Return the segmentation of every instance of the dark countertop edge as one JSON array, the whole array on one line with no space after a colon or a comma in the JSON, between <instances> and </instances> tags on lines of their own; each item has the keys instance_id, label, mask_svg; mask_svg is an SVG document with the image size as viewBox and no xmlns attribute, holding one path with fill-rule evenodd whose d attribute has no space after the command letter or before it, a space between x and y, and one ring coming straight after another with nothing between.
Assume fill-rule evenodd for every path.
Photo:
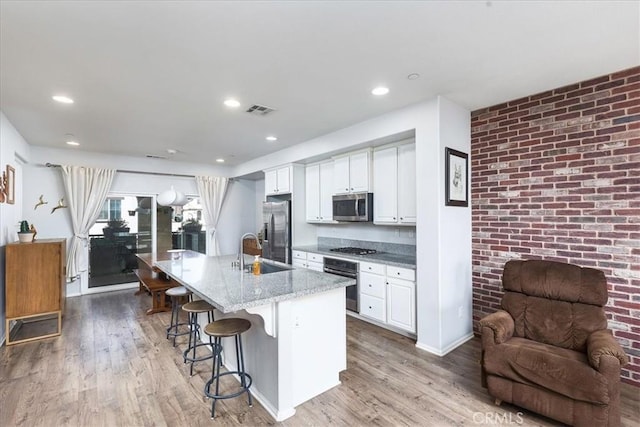
<instances>
[{"instance_id":1,"label":"dark countertop edge","mask_svg":"<svg viewBox=\"0 0 640 427\"><path fill-rule=\"evenodd\" d=\"M375 254L365 255L357 255L331 252L329 247L319 247L315 245L311 245L307 246L302 246L292 247L292 250L315 253L337 258L342 258L357 261L368 262L408 268L417 269L415 255L412 260L407 262L389 259L385 259L386 254L387 255L395 258L405 256L401 254L389 253L384 252Z\"/></svg>"}]
</instances>

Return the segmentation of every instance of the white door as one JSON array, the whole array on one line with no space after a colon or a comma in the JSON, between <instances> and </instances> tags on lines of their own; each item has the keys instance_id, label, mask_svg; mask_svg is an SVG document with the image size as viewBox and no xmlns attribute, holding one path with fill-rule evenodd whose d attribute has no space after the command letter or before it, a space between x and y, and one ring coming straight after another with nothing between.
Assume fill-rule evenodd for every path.
<instances>
[{"instance_id":1,"label":"white door","mask_svg":"<svg viewBox=\"0 0 640 427\"><path fill-rule=\"evenodd\" d=\"M307 166L305 170L306 208L306 222L316 222L320 220L320 165L313 165L311 166Z\"/></svg>"},{"instance_id":2,"label":"white door","mask_svg":"<svg viewBox=\"0 0 640 427\"><path fill-rule=\"evenodd\" d=\"M398 207L398 187L397 176L398 172L397 153L397 146L374 151L373 156L373 191L375 195L374 210L374 223L397 223Z\"/></svg>"},{"instance_id":3,"label":"white door","mask_svg":"<svg viewBox=\"0 0 640 427\"><path fill-rule=\"evenodd\" d=\"M349 156L345 156L334 159L334 194L343 194L349 192L349 175L350 165Z\"/></svg>"},{"instance_id":4,"label":"white door","mask_svg":"<svg viewBox=\"0 0 640 427\"><path fill-rule=\"evenodd\" d=\"M273 170L265 172L265 191L266 195L275 194L277 194L278 190L277 189L277 174L276 170Z\"/></svg>"},{"instance_id":5,"label":"white door","mask_svg":"<svg viewBox=\"0 0 640 427\"><path fill-rule=\"evenodd\" d=\"M277 169L277 191L279 194L286 193L291 193L290 176L291 167L284 167Z\"/></svg>"},{"instance_id":6,"label":"white door","mask_svg":"<svg viewBox=\"0 0 640 427\"><path fill-rule=\"evenodd\" d=\"M363 152L350 155L350 181L349 192L369 192L369 152Z\"/></svg>"},{"instance_id":7,"label":"white door","mask_svg":"<svg viewBox=\"0 0 640 427\"><path fill-rule=\"evenodd\" d=\"M387 324L415 333L415 282L391 278L387 278Z\"/></svg>"},{"instance_id":8,"label":"white door","mask_svg":"<svg viewBox=\"0 0 640 427\"><path fill-rule=\"evenodd\" d=\"M334 166L333 162L326 162L319 165L319 184L320 188L319 201L319 210L320 220L324 222L329 222L333 221L332 210L332 198L334 186L334 181L333 177L334 173Z\"/></svg>"},{"instance_id":9,"label":"white door","mask_svg":"<svg viewBox=\"0 0 640 427\"><path fill-rule=\"evenodd\" d=\"M415 143L398 147L398 214L400 223L407 224L416 224L416 170Z\"/></svg>"}]
</instances>

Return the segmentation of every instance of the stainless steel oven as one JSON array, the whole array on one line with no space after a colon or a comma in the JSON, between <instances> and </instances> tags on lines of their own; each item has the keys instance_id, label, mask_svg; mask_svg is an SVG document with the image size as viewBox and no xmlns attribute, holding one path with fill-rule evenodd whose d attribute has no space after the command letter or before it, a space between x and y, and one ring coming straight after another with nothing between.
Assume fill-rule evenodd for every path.
<instances>
[{"instance_id":1,"label":"stainless steel oven","mask_svg":"<svg viewBox=\"0 0 640 427\"><path fill-rule=\"evenodd\" d=\"M358 313L359 311L359 297L358 274L358 263L341 259L331 258L324 256L324 264L323 271L326 273L335 274L340 276L352 278L356 280L356 284L351 286L346 287L346 309Z\"/></svg>"}]
</instances>

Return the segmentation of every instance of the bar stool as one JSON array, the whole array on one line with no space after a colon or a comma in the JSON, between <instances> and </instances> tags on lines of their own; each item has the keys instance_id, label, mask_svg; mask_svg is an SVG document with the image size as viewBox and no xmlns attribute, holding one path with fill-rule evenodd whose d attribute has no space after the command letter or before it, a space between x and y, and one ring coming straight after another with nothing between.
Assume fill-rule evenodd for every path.
<instances>
[{"instance_id":1,"label":"bar stool","mask_svg":"<svg viewBox=\"0 0 640 427\"><path fill-rule=\"evenodd\" d=\"M207 313L208 323L214 322L214 317L213 313L214 307L204 300L196 300L183 305L182 308L188 315L190 331L189 336L189 343L187 348L183 353L183 357L184 363L190 362L190 376L193 376L193 363L213 358L215 354L213 341L210 335L209 337L209 344L205 343L198 343L198 339L200 338L200 326L198 323L198 314L203 313ZM197 357L197 348L202 347L203 346L210 346L213 352Z\"/></svg>"},{"instance_id":2,"label":"bar stool","mask_svg":"<svg viewBox=\"0 0 640 427\"><path fill-rule=\"evenodd\" d=\"M252 407L252 397L249 389L252 383L252 377L245 372L244 365L244 358L242 345L241 334L251 328L251 323L249 320L240 318L226 318L207 324L204 329L204 333L214 338L215 357L213 361L212 374L211 379L205 384L204 393L207 397L213 399L211 413L211 418L215 418L215 406L218 399L227 399L236 397L246 392L248 396L249 407ZM221 351L222 353L221 339L226 337L234 337L236 350L236 371L221 372ZM236 374L240 377L241 389L237 392L221 395L220 392L220 378L226 375L233 375ZM215 381L215 392L211 392L211 386Z\"/></svg>"},{"instance_id":3,"label":"bar stool","mask_svg":"<svg viewBox=\"0 0 640 427\"><path fill-rule=\"evenodd\" d=\"M171 298L172 309L171 312L171 319L169 327L167 329L166 339L173 337L173 345L175 348L176 342L176 337L189 334L191 330L183 331L179 330L180 326L188 326L188 323L179 323L179 314L180 300L186 296L189 300L192 294L193 293L183 286L171 287L165 291L165 294Z\"/></svg>"}]
</instances>

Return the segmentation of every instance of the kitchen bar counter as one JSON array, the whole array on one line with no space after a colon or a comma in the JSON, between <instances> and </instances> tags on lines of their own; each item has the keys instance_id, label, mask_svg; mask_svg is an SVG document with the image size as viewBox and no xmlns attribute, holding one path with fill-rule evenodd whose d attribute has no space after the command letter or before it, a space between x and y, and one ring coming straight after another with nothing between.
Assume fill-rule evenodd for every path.
<instances>
[{"instance_id":1,"label":"kitchen bar counter","mask_svg":"<svg viewBox=\"0 0 640 427\"><path fill-rule=\"evenodd\" d=\"M272 268L276 265L289 269L256 276L231 267L237 256L210 257L190 251L169 251L170 257L157 257L153 265L215 307L215 320L227 317L238 317L250 320L252 327L242 335L246 371L252 378L251 393L278 422L294 415L296 406L340 384L339 373L346 369L346 316L345 287L354 284L355 280L305 269L294 269L290 266L272 262L266 263ZM229 370L236 370L234 338L224 338L222 342L224 365ZM210 364L196 364L195 369L208 372ZM199 324L204 328L206 316L199 316ZM246 262L249 266L254 257L245 256Z\"/></svg>"},{"instance_id":2,"label":"kitchen bar counter","mask_svg":"<svg viewBox=\"0 0 640 427\"><path fill-rule=\"evenodd\" d=\"M211 257L192 251L171 251L171 259L156 261L155 265L171 277L210 303L223 313L228 313L301 297L338 288L342 288L355 283L353 279L313 271L306 269L293 269L265 274L255 275L232 268L232 262L237 259L237 255ZM250 266L254 258L245 255L245 266ZM268 264L290 268L290 265L269 261Z\"/></svg>"},{"instance_id":3,"label":"kitchen bar counter","mask_svg":"<svg viewBox=\"0 0 640 427\"><path fill-rule=\"evenodd\" d=\"M335 252L330 251L330 247L314 245L310 245L308 246L302 246L294 247L291 249L307 252L316 253L324 256L360 261L370 262L415 269L416 267L416 258L415 254L411 255L407 255L384 252L379 252L374 254L358 255Z\"/></svg>"}]
</instances>

